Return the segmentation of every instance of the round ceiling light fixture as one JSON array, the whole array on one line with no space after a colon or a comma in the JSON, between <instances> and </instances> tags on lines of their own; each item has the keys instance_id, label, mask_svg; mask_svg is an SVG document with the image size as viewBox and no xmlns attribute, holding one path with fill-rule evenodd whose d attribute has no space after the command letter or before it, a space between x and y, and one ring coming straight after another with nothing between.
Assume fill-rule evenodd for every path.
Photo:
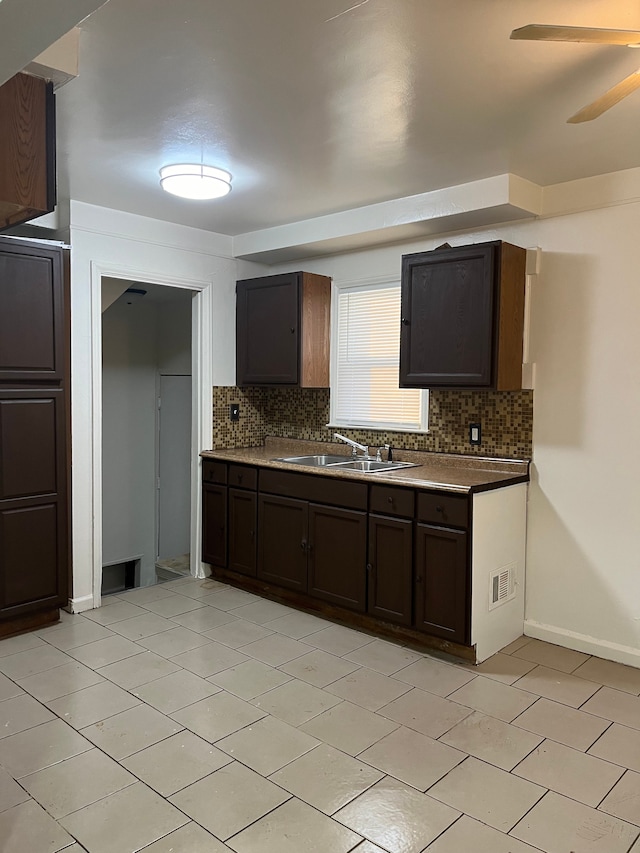
<instances>
[{"instance_id":1,"label":"round ceiling light fixture","mask_svg":"<svg viewBox=\"0 0 640 853\"><path fill-rule=\"evenodd\" d=\"M230 192L232 175L225 170L201 164L177 164L166 166L160 169L160 184L165 191L184 198L203 200L223 197Z\"/></svg>"}]
</instances>

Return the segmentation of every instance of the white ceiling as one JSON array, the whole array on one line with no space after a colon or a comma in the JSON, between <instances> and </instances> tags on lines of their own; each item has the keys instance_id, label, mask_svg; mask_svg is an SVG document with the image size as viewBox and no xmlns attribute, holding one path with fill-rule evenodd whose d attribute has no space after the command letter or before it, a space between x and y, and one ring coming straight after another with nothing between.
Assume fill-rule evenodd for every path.
<instances>
[{"instance_id":1,"label":"white ceiling","mask_svg":"<svg viewBox=\"0 0 640 853\"><path fill-rule=\"evenodd\" d=\"M531 23L640 29L640 3L622 0L262 0L110 0L81 24L80 76L58 92L59 182L61 196L234 235L510 172L542 185L640 166L640 90L591 124L567 125L566 119L640 65L640 52L621 47L509 41L510 30ZM157 169L168 163L201 159L229 170L235 176L231 195L213 202L187 202L161 192Z\"/></svg>"}]
</instances>

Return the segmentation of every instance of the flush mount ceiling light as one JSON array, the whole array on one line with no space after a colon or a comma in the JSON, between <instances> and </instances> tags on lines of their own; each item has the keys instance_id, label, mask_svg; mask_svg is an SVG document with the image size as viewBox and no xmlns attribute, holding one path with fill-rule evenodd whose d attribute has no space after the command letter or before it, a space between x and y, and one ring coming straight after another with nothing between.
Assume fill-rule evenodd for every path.
<instances>
[{"instance_id":1,"label":"flush mount ceiling light","mask_svg":"<svg viewBox=\"0 0 640 853\"><path fill-rule=\"evenodd\" d=\"M160 184L165 191L184 198L193 199L212 199L224 196L231 190L231 174L225 170L201 164L178 164L164 167L160 169Z\"/></svg>"}]
</instances>

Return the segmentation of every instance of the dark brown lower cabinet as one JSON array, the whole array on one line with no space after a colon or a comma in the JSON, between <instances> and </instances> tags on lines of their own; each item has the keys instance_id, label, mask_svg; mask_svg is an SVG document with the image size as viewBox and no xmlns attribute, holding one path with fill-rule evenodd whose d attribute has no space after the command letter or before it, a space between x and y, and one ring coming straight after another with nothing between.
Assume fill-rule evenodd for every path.
<instances>
[{"instance_id":1,"label":"dark brown lower cabinet","mask_svg":"<svg viewBox=\"0 0 640 853\"><path fill-rule=\"evenodd\" d=\"M307 592L308 513L306 501L261 493L258 497L258 551L257 576L264 581L301 592Z\"/></svg>"},{"instance_id":2,"label":"dark brown lower cabinet","mask_svg":"<svg viewBox=\"0 0 640 853\"><path fill-rule=\"evenodd\" d=\"M467 590L467 534L463 531L418 523L416 527L416 555L414 592L415 608L415 627L436 636L460 643L468 643L467 632L468 613Z\"/></svg>"},{"instance_id":3,"label":"dark brown lower cabinet","mask_svg":"<svg viewBox=\"0 0 640 853\"><path fill-rule=\"evenodd\" d=\"M411 519L401 519L378 515L369 514L369 561L367 565L368 581L367 610L369 614L388 621L409 626L412 622L413 531L413 523Z\"/></svg>"},{"instance_id":4,"label":"dark brown lower cabinet","mask_svg":"<svg viewBox=\"0 0 640 853\"><path fill-rule=\"evenodd\" d=\"M256 492L241 489L229 488L228 495L228 569L249 576L256 576L256 538L257 516L257 497Z\"/></svg>"},{"instance_id":5,"label":"dark brown lower cabinet","mask_svg":"<svg viewBox=\"0 0 640 853\"><path fill-rule=\"evenodd\" d=\"M227 563L227 486L203 482L202 531L202 560L211 564L220 567L226 567Z\"/></svg>"},{"instance_id":6,"label":"dark brown lower cabinet","mask_svg":"<svg viewBox=\"0 0 640 853\"><path fill-rule=\"evenodd\" d=\"M309 519L308 567L309 571L309 594L319 598L349 609L364 612L366 608L366 575L365 571L367 542L367 516L365 512L320 505L310 503L308 507Z\"/></svg>"}]
</instances>

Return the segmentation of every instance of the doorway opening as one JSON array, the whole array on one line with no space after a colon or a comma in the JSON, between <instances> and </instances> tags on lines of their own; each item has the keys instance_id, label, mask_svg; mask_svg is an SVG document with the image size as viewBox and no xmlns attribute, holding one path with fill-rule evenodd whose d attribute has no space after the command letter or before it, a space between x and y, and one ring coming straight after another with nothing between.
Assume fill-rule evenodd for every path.
<instances>
[{"instance_id":1,"label":"doorway opening","mask_svg":"<svg viewBox=\"0 0 640 853\"><path fill-rule=\"evenodd\" d=\"M101 594L106 595L122 582L126 588L147 586L191 573L192 556L191 552L193 476L192 454L193 416L198 389L194 380L192 335L195 291L173 286L102 276L102 440L101 444L102 492L102 567ZM129 567L122 578L116 576L113 566ZM135 572L129 569L135 560Z\"/></svg>"}]
</instances>

